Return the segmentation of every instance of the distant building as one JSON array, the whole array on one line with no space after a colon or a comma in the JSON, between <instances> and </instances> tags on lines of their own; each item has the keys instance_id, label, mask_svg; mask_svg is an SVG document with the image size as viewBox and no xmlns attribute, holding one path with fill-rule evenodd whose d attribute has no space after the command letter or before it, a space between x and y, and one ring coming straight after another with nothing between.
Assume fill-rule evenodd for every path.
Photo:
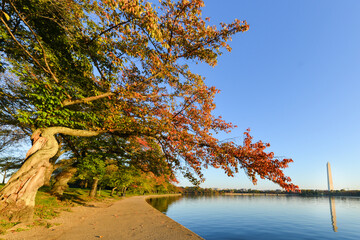
<instances>
[{"instance_id":1,"label":"distant building","mask_svg":"<svg viewBox=\"0 0 360 240\"><path fill-rule=\"evenodd\" d=\"M328 191L332 191L334 190L333 186L333 182L332 177L330 164L331 163L327 162L327 175L328 179L327 177L328 183Z\"/></svg>"}]
</instances>

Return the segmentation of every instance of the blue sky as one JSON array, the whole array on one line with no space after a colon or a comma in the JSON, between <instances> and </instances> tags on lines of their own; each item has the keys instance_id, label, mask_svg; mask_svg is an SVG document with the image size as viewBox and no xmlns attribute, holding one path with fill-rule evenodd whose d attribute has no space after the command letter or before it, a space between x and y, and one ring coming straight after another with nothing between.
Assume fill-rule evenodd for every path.
<instances>
[{"instance_id":1,"label":"blue sky","mask_svg":"<svg viewBox=\"0 0 360 240\"><path fill-rule=\"evenodd\" d=\"M301 0L303 1L231 0L222 1L214 0L206 0L202 15L211 17L211 23L230 22L234 19L247 20L250 26L250 31L236 35L231 43L232 53L224 52L215 68L204 65L196 66L195 71L206 77L208 85L214 85L222 91L215 99L217 106L214 115L220 115L226 120L239 126L229 136L221 135L220 138L237 137L238 142L242 143L242 134L246 128L250 127L255 140L262 140L271 144L270 150L277 156L285 156L295 160L285 172L301 189L326 189L326 162L331 164L335 189L360 189L360 75L360 1ZM206 187L268 189L278 189L278 186L267 181L259 181L255 187L242 172L234 178L228 178L220 169L210 169L205 172L206 181L201 186ZM189 185L184 179L180 185Z\"/></svg>"}]
</instances>

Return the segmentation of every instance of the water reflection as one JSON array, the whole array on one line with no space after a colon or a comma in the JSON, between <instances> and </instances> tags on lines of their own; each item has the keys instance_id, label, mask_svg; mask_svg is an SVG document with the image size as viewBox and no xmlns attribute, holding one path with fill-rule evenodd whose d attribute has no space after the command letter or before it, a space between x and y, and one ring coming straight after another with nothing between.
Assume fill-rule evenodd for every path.
<instances>
[{"instance_id":1,"label":"water reflection","mask_svg":"<svg viewBox=\"0 0 360 240\"><path fill-rule=\"evenodd\" d=\"M171 197L164 197L147 199L147 202L155 208L161 212L165 214L167 213L169 206L179 200L180 200L181 196L175 196Z\"/></svg>"},{"instance_id":2,"label":"water reflection","mask_svg":"<svg viewBox=\"0 0 360 240\"><path fill-rule=\"evenodd\" d=\"M329 197L330 208L331 218L333 230L335 232L337 232L337 228L336 215L335 202L335 198L333 197Z\"/></svg>"},{"instance_id":3,"label":"water reflection","mask_svg":"<svg viewBox=\"0 0 360 240\"><path fill-rule=\"evenodd\" d=\"M152 199L150 203L156 208L163 212L168 216L196 233L205 239L210 240L227 239L243 239L260 240L267 239L286 240L293 239L300 240L317 239L336 240L340 239L345 240L360 240L360 198L356 197L334 197L325 196L321 197L277 196L184 196L179 197ZM329 210L330 208L331 228L329 224ZM338 227L337 219L341 223L340 230ZM336 215L336 210L339 215Z\"/></svg>"}]
</instances>

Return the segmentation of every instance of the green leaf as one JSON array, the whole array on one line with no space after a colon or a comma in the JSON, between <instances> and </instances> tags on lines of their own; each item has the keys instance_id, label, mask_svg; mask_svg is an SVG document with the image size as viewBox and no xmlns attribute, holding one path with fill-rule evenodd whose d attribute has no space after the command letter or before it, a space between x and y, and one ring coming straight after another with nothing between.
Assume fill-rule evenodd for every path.
<instances>
[{"instance_id":1,"label":"green leaf","mask_svg":"<svg viewBox=\"0 0 360 240\"><path fill-rule=\"evenodd\" d=\"M7 21L11 20L10 19L9 15L7 13L3 12L4 15Z\"/></svg>"}]
</instances>

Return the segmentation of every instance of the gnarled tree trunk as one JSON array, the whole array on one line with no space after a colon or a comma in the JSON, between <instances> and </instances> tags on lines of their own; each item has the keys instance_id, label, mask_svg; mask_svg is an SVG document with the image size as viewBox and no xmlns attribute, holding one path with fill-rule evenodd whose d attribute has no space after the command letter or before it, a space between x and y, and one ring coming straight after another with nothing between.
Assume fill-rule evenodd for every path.
<instances>
[{"instance_id":1,"label":"gnarled tree trunk","mask_svg":"<svg viewBox=\"0 0 360 240\"><path fill-rule=\"evenodd\" d=\"M63 151L61 151L61 141L58 145L58 150L56 154L49 160L50 164L48 168L46 170L45 175L45 179L44 186L50 186L50 182L52 174L56 168L55 164L56 162L63 153Z\"/></svg>"},{"instance_id":2,"label":"gnarled tree trunk","mask_svg":"<svg viewBox=\"0 0 360 240\"><path fill-rule=\"evenodd\" d=\"M52 194L61 196L68 187L68 183L74 175L76 173L77 169L76 167L71 166L67 168L66 168L55 177L55 182L51 190L51 192Z\"/></svg>"},{"instance_id":3,"label":"gnarled tree trunk","mask_svg":"<svg viewBox=\"0 0 360 240\"><path fill-rule=\"evenodd\" d=\"M38 189L44 184L46 171L50 164L49 159L56 154L58 148L58 144L53 134L45 131L41 135L47 140L44 146L28 158L22 166L9 180L0 193L0 217L14 222L19 221L31 221L33 216L33 208L35 204L35 197Z\"/></svg>"},{"instance_id":4,"label":"gnarled tree trunk","mask_svg":"<svg viewBox=\"0 0 360 240\"><path fill-rule=\"evenodd\" d=\"M8 182L0 192L0 219L5 219L14 222L20 221L25 222L32 220L36 194L39 188L44 185L46 173L46 171L50 166L49 159L53 157L58 151L58 144L55 138L55 134L60 133L76 136L94 136L99 134L99 132L82 130L78 130L62 127L52 127L44 129L39 129L34 132L32 137L40 136L47 141L39 148L35 149L35 145L29 150L33 150L32 155L30 155L20 169L10 178Z\"/></svg>"},{"instance_id":5,"label":"gnarled tree trunk","mask_svg":"<svg viewBox=\"0 0 360 240\"><path fill-rule=\"evenodd\" d=\"M45 171L44 182L44 186L50 186L50 182L51 176L53 172L55 169L53 164L49 162L49 164L46 170Z\"/></svg>"}]
</instances>

